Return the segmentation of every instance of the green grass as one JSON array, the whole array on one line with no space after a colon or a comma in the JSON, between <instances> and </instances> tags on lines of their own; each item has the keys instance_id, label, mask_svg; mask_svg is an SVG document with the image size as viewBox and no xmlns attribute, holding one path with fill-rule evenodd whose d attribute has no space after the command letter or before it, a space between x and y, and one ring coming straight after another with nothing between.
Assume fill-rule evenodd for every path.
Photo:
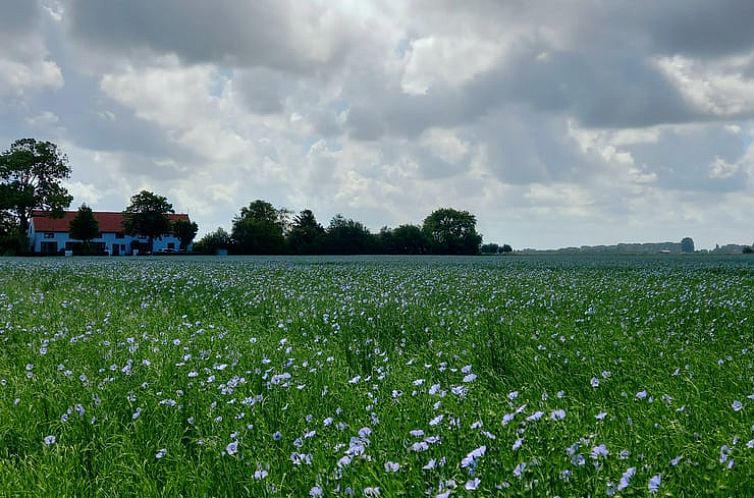
<instances>
[{"instance_id":1,"label":"green grass","mask_svg":"<svg viewBox=\"0 0 754 498\"><path fill-rule=\"evenodd\" d=\"M450 490L450 496L608 496L647 496L651 477L662 476L657 496L743 496L750 492L754 477L754 391L754 265L748 257L568 258L274 258L4 259L0 267L0 496L306 496L318 485L325 496L360 496L377 487L381 496L434 496ZM484 445L485 454L464 468L463 457ZM629 468L636 469L625 490L616 488ZM477 491L463 489L472 478L480 479ZM387 461L401 465L397 473L386 470ZM551 420L557 409L565 412L563 420ZM238 443L234 455L226 450L233 441ZM602 444L608 456L595 456Z\"/></svg>"}]
</instances>

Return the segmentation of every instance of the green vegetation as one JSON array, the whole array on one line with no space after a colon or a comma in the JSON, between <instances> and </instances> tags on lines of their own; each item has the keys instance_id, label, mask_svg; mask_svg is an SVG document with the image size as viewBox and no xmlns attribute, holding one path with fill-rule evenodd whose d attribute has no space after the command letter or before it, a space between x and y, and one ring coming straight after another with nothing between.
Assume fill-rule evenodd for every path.
<instances>
[{"instance_id":1,"label":"green vegetation","mask_svg":"<svg viewBox=\"0 0 754 498\"><path fill-rule=\"evenodd\" d=\"M447 208L437 209L427 216L421 226L405 224L393 229L385 226L375 235L362 223L339 214L333 217L326 229L319 223L311 210L305 209L291 219L291 212L284 208L276 208L266 200L255 200L247 207L243 207L234 219L232 232L228 241L222 229L206 235L196 244L195 252L213 254L219 249L228 249L232 254L251 255L278 255L283 254L306 255L363 255L367 254L420 255L428 254L443 255L479 255L483 235L476 232L476 217L468 212ZM512 248L506 243L500 252L511 252Z\"/></svg>"},{"instance_id":2,"label":"green vegetation","mask_svg":"<svg viewBox=\"0 0 754 498\"><path fill-rule=\"evenodd\" d=\"M0 155L0 209L17 220L19 233L26 234L33 210L38 209L51 211L54 216L62 216L63 212L70 204L73 198L62 185L62 181L70 177L71 171L67 158L54 143L28 138L15 141L8 150Z\"/></svg>"},{"instance_id":3,"label":"green vegetation","mask_svg":"<svg viewBox=\"0 0 754 498\"><path fill-rule=\"evenodd\" d=\"M99 236L99 225L94 216L92 209L83 203L78 210L77 214L70 222L69 226L71 239L83 241L83 253L91 253L90 241Z\"/></svg>"},{"instance_id":4,"label":"green vegetation","mask_svg":"<svg viewBox=\"0 0 754 498\"><path fill-rule=\"evenodd\" d=\"M189 258L0 260L0 496L301 496L463 496L647 496L746 496L754 483L753 375L754 263L750 258L676 257L648 258L299 258Z\"/></svg>"},{"instance_id":5,"label":"green vegetation","mask_svg":"<svg viewBox=\"0 0 754 498\"><path fill-rule=\"evenodd\" d=\"M142 189L141 192L131 197L131 202L124 212L125 213L124 228L126 233L130 235L142 235L148 237L148 251L152 252L154 239L164 234L169 233L171 227L168 214L174 213L173 205L168 202L166 197Z\"/></svg>"}]
</instances>

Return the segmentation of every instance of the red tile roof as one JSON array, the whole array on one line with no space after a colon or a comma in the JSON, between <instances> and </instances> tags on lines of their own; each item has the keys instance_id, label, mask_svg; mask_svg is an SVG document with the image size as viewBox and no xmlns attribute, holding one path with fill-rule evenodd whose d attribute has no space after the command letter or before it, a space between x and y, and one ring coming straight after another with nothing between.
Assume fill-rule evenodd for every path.
<instances>
[{"instance_id":1,"label":"red tile roof","mask_svg":"<svg viewBox=\"0 0 754 498\"><path fill-rule=\"evenodd\" d=\"M32 216L35 231L40 232L68 232L71 220L76 216L77 211L65 211L63 218L56 219L51 217L49 212L34 210ZM94 216L98 223L100 232L112 232L116 233L124 231L123 227L124 215L120 212L93 212ZM172 222L180 220L190 221L187 214L168 214L168 219Z\"/></svg>"}]
</instances>

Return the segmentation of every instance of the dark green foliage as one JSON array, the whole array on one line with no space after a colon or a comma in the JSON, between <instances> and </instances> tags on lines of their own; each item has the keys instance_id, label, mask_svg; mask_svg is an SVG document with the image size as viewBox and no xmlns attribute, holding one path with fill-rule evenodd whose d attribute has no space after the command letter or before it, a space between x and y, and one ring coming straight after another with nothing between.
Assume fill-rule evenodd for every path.
<instances>
[{"instance_id":1,"label":"dark green foliage","mask_svg":"<svg viewBox=\"0 0 754 498\"><path fill-rule=\"evenodd\" d=\"M402 254L417 255L429 253L430 242L426 235L421 228L415 225L401 225L393 230L384 226L379 235L381 252L388 254Z\"/></svg>"},{"instance_id":2,"label":"dark green foliage","mask_svg":"<svg viewBox=\"0 0 754 498\"><path fill-rule=\"evenodd\" d=\"M745 246L742 251L744 255L745 254L754 254L754 247L750 246Z\"/></svg>"},{"instance_id":3,"label":"dark green foliage","mask_svg":"<svg viewBox=\"0 0 754 498\"><path fill-rule=\"evenodd\" d=\"M145 253L149 248L147 245L142 242L138 240L132 240L130 244L131 252L138 251L141 253Z\"/></svg>"},{"instance_id":4,"label":"dark green foliage","mask_svg":"<svg viewBox=\"0 0 754 498\"><path fill-rule=\"evenodd\" d=\"M131 197L131 203L124 212L125 216L124 227L125 232L130 235L142 235L149 238L148 251L152 250L154 238L158 237L170 231L170 224L167 214L174 213L172 205L168 202L166 198L145 190Z\"/></svg>"},{"instance_id":5,"label":"dark green foliage","mask_svg":"<svg viewBox=\"0 0 754 498\"><path fill-rule=\"evenodd\" d=\"M25 234L20 231L14 219L7 213L0 211L0 256L11 256L23 254L28 250L28 240Z\"/></svg>"},{"instance_id":6,"label":"dark green foliage","mask_svg":"<svg viewBox=\"0 0 754 498\"><path fill-rule=\"evenodd\" d=\"M27 233L33 209L52 211L53 216L62 217L64 211L71 203L72 197L60 182L70 177L71 170L66 156L59 151L56 145L50 142L39 142L31 137L14 141L9 150L0 155L0 211L4 212L4 216L13 218L21 235Z\"/></svg>"},{"instance_id":7,"label":"dark green foliage","mask_svg":"<svg viewBox=\"0 0 754 498\"><path fill-rule=\"evenodd\" d=\"M73 239L82 241L85 249L87 249L91 240L98 237L99 233L99 225L93 214L92 209L85 204L83 204L78 210L77 215L71 221L69 226L70 232L70 237Z\"/></svg>"},{"instance_id":8,"label":"dark green foliage","mask_svg":"<svg viewBox=\"0 0 754 498\"><path fill-rule=\"evenodd\" d=\"M476 232L476 217L467 211L460 211L449 208L442 208L435 211L424 220L423 230L430 241L432 252L436 254L470 255L479 253L479 248L483 237Z\"/></svg>"},{"instance_id":9,"label":"dark green foliage","mask_svg":"<svg viewBox=\"0 0 754 498\"><path fill-rule=\"evenodd\" d=\"M287 243L289 250L292 254L307 255L320 254L322 250L324 242L325 230L319 223L311 210L305 209L295 216L290 230L287 236Z\"/></svg>"},{"instance_id":10,"label":"dark green foliage","mask_svg":"<svg viewBox=\"0 0 754 498\"><path fill-rule=\"evenodd\" d=\"M484 254L498 254L500 251L500 247L498 244L494 243L490 243L486 244L481 245L481 253Z\"/></svg>"},{"instance_id":11,"label":"dark green foliage","mask_svg":"<svg viewBox=\"0 0 754 498\"><path fill-rule=\"evenodd\" d=\"M374 254L378 248L378 243L377 239L362 223L346 218L339 214L332 219L326 232L325 247L327 254L345 255L360 254Z\"/></svg>"},{"instance_id":12,"label":"dark green foliage","mask_svg":"<svg viewBox=\"0 0 754 498\"><path fill-rule=\"evenodd\" d=\"M480 250L482 254L506 254L512 252L512 247L508 244L503 244L502 246L496 243L489 243L487 244L482 244Z\"/></svg>"},{"instance_id":13,"label":"dark green foliage","mask_svg":"<svg viewBox=\"0 0 754 498\"><path fill-rule=\"evenodd\" d=\"M206 254L216 254L218 250L229 250L232 245L232 240L230 235L223 228L218 227L216 231L207 234L200 240L194 244L193 250L195 253Z\"/></svg>"},{"instance_id":14,"label":"dark green foliage","mask_svg":"<svg viewBox=\"0 0 754 498\"><path fill-rule=\"evenodd\" d=\"M185 250L194 239L198 231L198 225L194 222L186 220L178 220L173 223L172 230L174 234L180 241L180 250Z\"/></svg>"},{"instance_id":15,"label":"dark green foliage","mask_svg":"<svg viewBox=\"0 0 754 498\"><path fill-rule=\"evenodd\" d=\"M215 254L218 249L227 249L237 254L274 255L278 254L311 255L325 254L340 255L365 254L405 254L410 255L433 254L478 254L482 238L476 231L476 218L468 212L449 209L439 209L426 219L423 227L405 224L393 229L385 227L375 236L364 224L337 214L325 230L310 209L301 210L291 221L289 210L277 209L269 202L257 199L242 209L234 219L230 236L222 229L207 235L194 245L194 251L206 254ZM510 246L500 247L495 244L495 252L511 251Z\"/></svg>"},{"instance_id":16,"label":"dark green foliage","mask_svg":"<svg viewBox=\"0 0 754 498\"><path fill-rule=\"evenodd\" d=\"M686 253L693 253L695 248L693 239L689 237L686 237L681 240L681 252Z\"/></svg>"},{"instance_id":17,"label":"dark green foliage","mask_svg":"<svg viewBox=\"0 0 754 498\"><path fill-rule=\"evenodd\" d=\"M282 254L285 249L284 233L288 226L288 211L284 209L276 209L268 202L261 200L256 200L241 209L240 213L233 221L232 237L235 251L241 254L256 254L261 255Z\"/></svg>"}]
</instances>

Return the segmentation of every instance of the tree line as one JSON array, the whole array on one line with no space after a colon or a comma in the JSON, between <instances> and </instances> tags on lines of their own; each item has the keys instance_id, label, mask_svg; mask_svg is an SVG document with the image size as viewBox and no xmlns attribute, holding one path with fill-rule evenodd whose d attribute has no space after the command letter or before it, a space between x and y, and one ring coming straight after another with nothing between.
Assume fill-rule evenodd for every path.
<instances>
[{"instance_id":1,"label":"tree line","mask_svg":"<svg viewBox=\"0 0 754 498\"><path fill-rule=\"evenodd\" d=\"M372 233L362 223L339 214L332 218L327 226L321 225L311 210L305 209L296 214L261 200L254 200L233 218L231 234L220 228L208 234L195 244L195 252L213 254L222 249L232 254L298 254L302 255L335 254L478 254L482 248L486 252L509 252L510 246L482 245L482 235L476 231L476 217L471 213L450 208L437 209L424 219L421 225L406 224L393 228L384 227L377 233ZM8 150L0 155L0 254L23 254L28 251L27 234L33 210L49 211L53 217L61 217L74 199L61 183L70 177L71 171L67 158L54 143L25 138L15 141ZM149 238L145 251L150 251L155 238L172 232L181 242L181 249L185 249L193 240L198 230L196 223L179 221L171 224L167 215L175 212L166 197L143 190L132 197L125 211L124 233L143 236ZM84 250L100 233L91 208L82 204L70 227L71 238L82 241Z\"/></svg>"},{"instance_id":2,"label":"tree line","mask_svg":"<svg viewBox=\"0 0 754 498\"><path fill-rule=\"evenodd\" d=\"M232 254L274 255L279 254L309 255L406 254L413 255L432 254L471 255L480 253L482 237L476 230L476 217L471 213L450 208L437 209L424 219L422 225L403 224L395 228L384 227L377 233L373 233L362 223L339 214L333 217L327 226L322 225L311 210L305 209L296 214L282 208L276 208L268 201L256 200L241 208L238 215L234 217L230 234L221 227L206 235L194 245L194 251L211 255L224 250Z\"/></svg>"}]
</instances>

